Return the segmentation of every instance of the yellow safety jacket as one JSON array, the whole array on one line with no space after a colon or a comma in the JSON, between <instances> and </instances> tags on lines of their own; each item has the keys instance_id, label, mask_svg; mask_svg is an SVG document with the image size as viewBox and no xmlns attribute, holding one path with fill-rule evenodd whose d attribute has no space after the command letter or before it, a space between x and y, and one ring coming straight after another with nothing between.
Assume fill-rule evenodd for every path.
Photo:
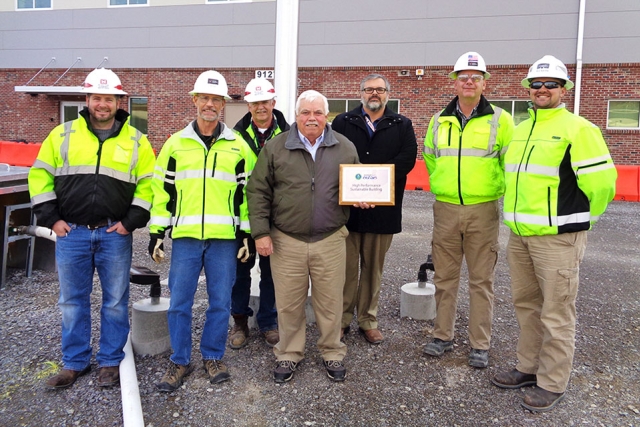
<instances>
[{"instance_id":1,"label":"yellow safety jacket","mask_svg":"<svg viewBox=\"0 0 640 427\"><path fill-rule=\"evenodd\" d=\"M246 143L224 124L220 135L208 149L195 131L192 122L180 132L172 135L165 143L158 157L152 185L154 196L151 213L150 234L163 234L171 227L171 238L222 239L234 239L239 231L250 232L245 187L255 163L255 157Z\"/></svg>"},{"instance_id":2,"label":"yellow safety jacket","mask_svg":"<svg viewBox=\"0 0 640 427\"><path fill-rule=\"evenodd\" d=\"M529 109L530 118L517 125L505 159L506 177L506 191L504 199L504 221L514 233L522 236L549 235L588 230L604 211L614 196L617 173L605 142L598 127L581 117L568 112L562 103L557 109Z\"/></svg>"},{"instance_id":3,"label":"yellow safety jacket","mask_svg":"<svg viewBox=\"0 0 640 427\"><path fill-rule=\"evenodd\" d=\"M513 132L513 121L510 114L498 107L492 105L482 96L475 113L463 129L455 112L458 98L454 98L445 109L431 118L425 139L423 156L429 172L430 188L438 201L462 205L471 205L496 200L504 194L504 180L503 159Z\"/></svg>"},{"instance_id":4,"label":"yellow safety jacket","mask_svg":"<svg viewBox=\"0 0 640 427\"><path fill-rule=\"evenodd\" d=\"M151 181L155 159L153 150L146 136L129 124L128 113L118 109L115 118L121 125L102 143L91 129L88 111L83 109L78 119L57 126L44 141L28 177L31 202L39 224L50 228L60 219L81 225L97 224L105 220L120 221L129 232L147 225L152 198Z\"/></svg>"}]
</instances>

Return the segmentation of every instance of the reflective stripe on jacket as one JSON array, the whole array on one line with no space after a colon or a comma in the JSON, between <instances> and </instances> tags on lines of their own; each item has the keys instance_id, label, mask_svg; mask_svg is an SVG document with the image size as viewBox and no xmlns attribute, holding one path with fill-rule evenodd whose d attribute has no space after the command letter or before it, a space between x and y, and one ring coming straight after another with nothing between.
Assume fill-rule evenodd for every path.
<instances>
[{"instance_id":1,"label":"reflective stripe on jacket","mask_svg":"<svg viewBox=\"0 0 640 427\"><path fill-rule=\"evenodd\" d=\"M121 222L128 232L145 226L148 221L152 198L151 181L155 159L151 145L141 132L129 125L127 112L118 109L115 119L121 125L102 143L91 129L87 109L80 112L80 118L57 126L44 141L34 164L29 173L29 187L32 205L38 219L38 223L50 228L58 220L84 225L94 224L109 219Z\"/></svg>"},{"instance_id":2,"label":"reflective stripe on jacket","mask_svg":"<svg viewBox=\"0 0 640 427\"><path fill-rule=\"evenodd\" d=\"M513 121L510 114L498 107L492 105L482 96L475 114L462 130L460 122L455 113L458 98L456 97L447 107L431 119L425 139L423 156L429 172L431 192L436 196L436 200L448 203L466 205L482 203L498 199L504 194L504 179L503 160L513 132Z\"/></svg>"},{"instance_id":3,"label":"reflective stripe on jacket","mask_svg":"<svg viewBox=\"0 0 640 427\"><path fill-rule=\"evenodd\" d=\"M504 201L504 221L514 233L522 236L541 235L551 235L586 230L598 219L614 196L617 173L605 142L598 127L586 120L569 112L562 103L557 109L529 109L530 118L517 126L505 159L506 177L506 191Z\"/></svg>"},{"instance_id":4,"label":"reflective stripe on jacket","mask_svg":"<svg viewBox=\"0 0 640 427\"><path fill-rule=\"evenodd\" d=\"M239 230L250 232L245 191L245 186L255 162L255 157L245 142L240 139L224 124L221 134L208 150L190 123L186 128L170 137L165 143L158 157L152 185L154 196L151 214L150 232L162 234L171 226L171 238L189 237L199 239L234 239Z\"/></svg>"}]
</instances>

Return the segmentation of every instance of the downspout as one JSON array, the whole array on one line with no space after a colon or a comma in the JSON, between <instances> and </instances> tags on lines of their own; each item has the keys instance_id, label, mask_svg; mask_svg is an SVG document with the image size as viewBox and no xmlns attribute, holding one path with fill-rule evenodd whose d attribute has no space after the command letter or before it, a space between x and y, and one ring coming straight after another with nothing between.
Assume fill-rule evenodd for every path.
<instances>
[{"instance_id":1,"label":"downspout","mask_svg":"<svg viewBox=\"0 0 640 427\"><path fill-rule=\"evenodd\" d=\"M579 115L580 109L580 105L582 66L583 61L582 59L583 49L584 27L586 0L580 0L578 31L577 41L576 64L575 92L574 105L574 114Z\"/></svg>"},{"instance_id":2,"label":"downspout","mask_svg":"<svg viewBox=\"0 0 640 427\"><path fill-rule=\"evenodd\" d=\"M282 111L288 123L293 123L295 120L295 105L297 96L298 84L298 44L299 22L299 0L276 0L276 33L275 56L275 86L278 96L278 109Z\"/></svg>"}]
</instances>

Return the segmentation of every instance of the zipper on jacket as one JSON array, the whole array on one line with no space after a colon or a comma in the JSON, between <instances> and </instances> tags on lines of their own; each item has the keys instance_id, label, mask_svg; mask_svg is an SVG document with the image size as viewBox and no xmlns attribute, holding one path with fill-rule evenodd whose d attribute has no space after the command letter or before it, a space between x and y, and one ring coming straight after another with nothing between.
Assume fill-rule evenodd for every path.
<instances>
[{"instance_id":1,"label":"zipper on jacket","mask_svg":"<svg viewBox=\"0 0 640 427\"><path fill-rule=\"evenodd\" d=\"M462 132L460 132L459 140L458 153L458 174L457 178L458 182L458 188L460 205L464 205L464 201L462 196L461 179L461 163L462 157L461 153L462 149ZM450 133L451 131L451 126L450 128Z\"/></svg>"},{"instance_id":2,"label":"zipper on jacket","mask_svg":"<svg viewBox=\"0 0 640 427\"><path fill-rule=\"evenodd\" d=\"M547 200L548 218L548 222L550 227L552 226L551 209L551 187L548 187L547 190Z\"/></svg>"},{"instance_id":3,"label":"zipper on jacket","mask_svg":"<svg viewBox=\"0 0 640 427\"><path fill-rule=\"evenodd\" d=\"M95 200L97 192L97 185L99 178L99 171L101 160L101 154L104 141L100 141L98 137L99 147L97 153L97 160L95 172L94 177L94 188L92 192L91 199L91 205L94 206L95 204Z\"/></svg>"},{"instance_id":4,"label":"zipper on jacket","mask_svg":"<svg viewBox=\"0 0 640 427\"><path fill-rule=\"evenodd\" d=\"M215 172L217 164L217 152L214 152L214 158L213 162L212 169L211 177L213 178L215 176Z\"/></svg>"},{"instance_id":5,"label":"zipper on jacket","mask_svg":"<svg viewBox=\"0 0 640 427\"><path fill-rule=\"evenodd\" d=\"M525 170L528 170L528 166L530 158L535 147L535 145L533 145L527 156L525 164Z\"/></svg>"},{"instance_id":6,"label":"zipper on jacket","mask_svg":"<svg viewBox=\"0 0 640 427\"><path fill-rule=\"evenodd\" d=\"M205 240L204 239L205 234L204 233L205 226L206 196L206 179L207 181L206 168L209 151L205 149L205 152L203 168L203 178L202 201L201 224L201 239Z\"/></svg>"},{"instance_id":7,"label":"zipper on jacket","mask_svg":"<svg viewBox=\"0 0 640 427\"><path fill-rule=\"evenodd\" d=\"M602 165L607 163L607 160L603 160L603 161L598 162L583 166L579 166L576 171L575 176L576 174L576 180L579 180L579 176L578 172L582 169L585 169L597 166Z\"/></svg>"},{"instance_id":8,"label":"zipper on jacket","mask_svg":"<svg viewBox=\"0 0 640 427\"><path fill-rule=\"evenodd\" d=\"M518 191L520 172L524 158L527 153L527 148L534 129L537 119L537 114L535 109L534 114L532 126L528 136L522 155L520 162L519 162L516 174L516 189L515 193L513 209L514 217L514 224L520 235L520 232L516 218L518 195ZM533 147L530 151L526 161L525 170L529 160Z\"/></svg>"},{"instance_id":9,"label":"zipper on jacket","mask_svg":"<svg viewBox=\"0 0 640 427\"><path fill-rule=\"evenodd\" d=\"M179 193L179 197L177 196L175 211L176 211L175 216L175 222L174 227L177 227L179 220L181 212L182 192L180 189Z\"/></svg>"}]
</instances>

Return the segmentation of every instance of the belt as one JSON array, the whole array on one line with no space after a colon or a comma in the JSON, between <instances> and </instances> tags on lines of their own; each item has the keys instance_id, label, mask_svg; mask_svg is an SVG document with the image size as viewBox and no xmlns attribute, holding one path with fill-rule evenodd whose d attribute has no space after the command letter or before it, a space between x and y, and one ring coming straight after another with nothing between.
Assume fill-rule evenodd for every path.
<instances>
[{"instance_id":1,"label":"belt","mask_svg":"<svg viewBox=\"0 0 640 427\"><path fill-rule=\"evenodd\" d=\"M105 220L98 221L97 223L91 224L86 225L86 226L89 230L93 230L97 229L101 227L104 227L109 225L109 220L107 219L103 219Z\"/></svg>"}]
</instances>

